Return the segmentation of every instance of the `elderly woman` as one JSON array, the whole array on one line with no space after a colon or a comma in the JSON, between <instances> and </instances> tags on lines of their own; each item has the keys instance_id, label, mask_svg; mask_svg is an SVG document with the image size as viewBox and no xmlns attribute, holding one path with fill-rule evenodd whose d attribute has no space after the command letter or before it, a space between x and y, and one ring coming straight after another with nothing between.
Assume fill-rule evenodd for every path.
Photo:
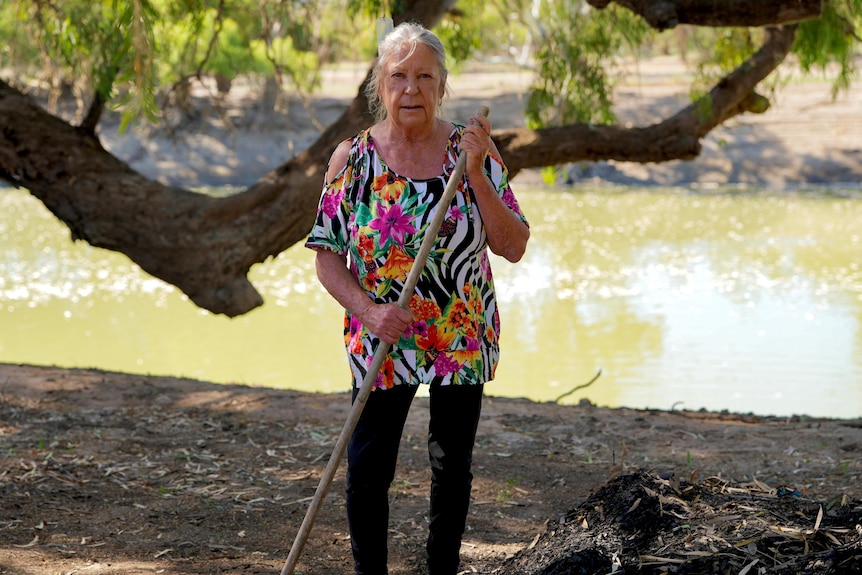
<instances>
[{"instance_id":1,"label":"elderly woman","mask_svg":"<svg viewBox=\"0 0 862 575\"><path fill-rule=\"evenodd\" d=\"M388 490L394 478L400 438L418 384L430 384L430 416L428 446L431 469L429 537L426 545L430 575L455 575L459 566L459 552L470 500L472 454L480 412L484 383L492 379L498 362L500 325L487 249L515 263L524 253L530 232L509 185L507 171L489 135L492 127L484 116L474 116L466 127L441 119L439 112L447 85L444 47L436 36L417 24L400 24L382 41L367 93L377 123L338 146L330 159L316 221L305 246L315 250L317 275L323 286L346 309L344 337L353 378L354 400L380 339L392 345L348 445L347 514L356 574L381 575L387 572ZM446 210L445 220L406 310L396 304L428 223L437 210ZM468 153L465 173L451 206L438 204L460 152Z\"/></svg>"}]
</instances>

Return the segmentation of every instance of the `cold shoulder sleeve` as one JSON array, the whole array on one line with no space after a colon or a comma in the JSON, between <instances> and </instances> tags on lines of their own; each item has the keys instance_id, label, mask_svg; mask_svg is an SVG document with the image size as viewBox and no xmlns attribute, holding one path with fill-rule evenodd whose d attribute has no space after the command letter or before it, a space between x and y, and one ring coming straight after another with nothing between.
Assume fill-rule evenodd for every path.
<instances>
[{"instance_id":1,"label":"cold shoulder sleeve","mask_svg":"<svg viewBox=\"0 0 862 575\"><path fill-rule=\"evenodd\" d=\"M316 218L312 229L305 243L305 247L312 249L325 249L344 255L348 253L349 247L349 225L353 212L355 195L353 191L360 176L357 172L357 139L355 139L351 147L347 162L332 181L325 182L318 205Z\"/></svg>"}]
</instances>

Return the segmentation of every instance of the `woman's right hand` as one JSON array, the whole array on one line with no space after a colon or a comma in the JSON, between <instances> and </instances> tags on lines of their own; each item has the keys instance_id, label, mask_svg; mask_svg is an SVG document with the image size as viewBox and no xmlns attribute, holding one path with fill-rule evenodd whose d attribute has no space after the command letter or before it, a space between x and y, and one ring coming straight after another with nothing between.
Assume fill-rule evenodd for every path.
<instances>
[{"instance_id":1,"label":"woman's right hand","mask_svg":"<svg viewBox=\"0 0 862 575\"><path fill-rule=\"evenodd\" d=\"M362 322L369 331L383 341L393 345L397 342L410 324L414 321L412 312L399 307L397 303L376 304L360 286L348 268L346 256L324 249L317 250L315 261L317 274L321 283L336 300Z\"/></svg>"},{"instance_id":2,"label":"woman's right hand","mask_svg":"<svg viewBox=\"0 0 862 575\"><path fill-rule=\"evenodd\" d=\"M395 344L414 320L413 313L402 308L396 303L377 304L370 301L368 306L359 315L359 319L370 332L388 344Z\"/></svg>"}]
</instances>

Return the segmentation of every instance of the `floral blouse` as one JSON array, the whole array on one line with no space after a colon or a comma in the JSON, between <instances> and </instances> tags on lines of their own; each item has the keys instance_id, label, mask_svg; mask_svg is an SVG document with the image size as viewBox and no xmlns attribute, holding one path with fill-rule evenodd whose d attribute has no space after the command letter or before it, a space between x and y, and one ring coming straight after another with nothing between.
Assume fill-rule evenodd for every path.
<instances>
[{"instance_id":1,"label":"floral blouse","mask_svg":"<svg viewBox=\"0 0 862 575\"><path fill-rule=\"evenodd\" d=\"M445 218L408 306L416 319L388 354L374 385L379 388L435 382L442 384L479 384L493 379L499 356L500 327L485 232L473 195L465 175ZM313 249L326 249L348 257L351 272L375 303L397 302L409 271L456 162L463 126L455 126L450 136L440 176L428 180L408 179L390 170L378 154L369 129L354 137L345 167L322 191L315 224L305 245ZM355 387L360 387L379 341L349 311L345 313L344 338ZM509 184L507 170L500 159L489 155L484 168L504 202L526 223Z\"/></svg>"}]
</instances>

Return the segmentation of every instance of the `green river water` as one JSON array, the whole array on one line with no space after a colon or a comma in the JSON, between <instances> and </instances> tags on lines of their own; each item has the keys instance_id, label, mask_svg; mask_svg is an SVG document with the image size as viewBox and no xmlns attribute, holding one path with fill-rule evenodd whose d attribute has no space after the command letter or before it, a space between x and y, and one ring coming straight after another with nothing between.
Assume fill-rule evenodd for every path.
<instances>
[{"instance_id":1,"label":"green river water","mask_svg":"<svg viewBox=\"0 0 862 575\"><path fill-rule=\"evenodd\" d=\"M519 190L519 199L534 232L525 258L516 265L493 259L502 317L502 357L496 380L485 387L489 394L549 402L589 379L601 368L602 376L592 386L564 398L563 404L587 398L597 405L616 407L708 409L774 415L802 414L846 418L862 416L862 194L857 190L816 190L788 193L622 189ZM251 278L265 298L264 306L233 320L196 309L179 290L146 274L123 255L69 241L69 231L24 190L0 189L0 362L85 367L321 392L346 391L348 374L341 341L342 312L316 282L311 252L298 245L252 270Z\"/></svg>"}]
</instances>

